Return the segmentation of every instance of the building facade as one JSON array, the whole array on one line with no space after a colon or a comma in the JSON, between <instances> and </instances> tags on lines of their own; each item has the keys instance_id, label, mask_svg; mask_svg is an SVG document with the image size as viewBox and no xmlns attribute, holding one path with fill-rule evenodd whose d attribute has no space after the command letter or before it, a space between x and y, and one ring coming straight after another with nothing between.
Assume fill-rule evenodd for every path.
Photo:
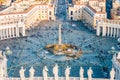
<instances>
[{"instance_id":1,"label":"building facade","mask_svg":"<svg viewBox=\"0 0 120 80\"><path fill-rule=\"evenodd\" d=\"M105 5L106 1L104 0L79 0L77 1L73 0L73 6L69 6L68 11L68 20L82 20L85 25L94 29L96 29L97 24L97 20L98 16L100 18L106 18L107 14L106 16L106 5L105 7L106 3Z\"/></svg>"},{"instance_id":2,"label":"building facade","mask_svg":"<svg viewBox=\"0 0 120 80\"><path fill-rule=\"evenodd\" d=\"M120 8L119 0L114 0L113 3L113 8L111 10L111 18L113 19L102 19L100 20L98 19L97 27L96 32L97 37L98 36L102 35L100 36L107 36L115 38L119 38L120 36L120 10L119 6Z\"/></svg>"},{"instance_id":3,"label":"building facade","mask_svg":"<svg viewBox=\"0 0 120 80\"><path fill-rule=\"evenodd\" d=\"M41 21L46 20L55 20L54 10L55 8L53 4L52 5L50 1L42 0L44 1L39 0L41 1L37 0L38 1L34 0L22 0L24 1L20 0L15 0L17 1L13 2L11 6L5 9L0 12L0 35L1 33L0 38L0 40L16 37L25 36L25 29L29 28L34 27Z\"/></svg>"},{"instance_id":4,"label":"building facade","mask_svg":"<svg viewBox=\"0 0 120 80\"><path fill-rule=\"evenodd\" d=\"M12 0L1 0L0 2L0 6L2 6L2 5L6 6L6 7L11 5Z\"/></svg>"},{"instance_id":5,"label":"building facade","mask_svg":"<svg viewBox=\"0 0 120 80\"><path fill-rule=\"evenodd\" d=\"M102 35L100 36L106 36L110 37L119 38L120 36L120 21L116 20L110 20L104 19L106 20L100 20L98 21L98 25L96 31L96 35L98 36Z\"/></svg>"}]
</instances>

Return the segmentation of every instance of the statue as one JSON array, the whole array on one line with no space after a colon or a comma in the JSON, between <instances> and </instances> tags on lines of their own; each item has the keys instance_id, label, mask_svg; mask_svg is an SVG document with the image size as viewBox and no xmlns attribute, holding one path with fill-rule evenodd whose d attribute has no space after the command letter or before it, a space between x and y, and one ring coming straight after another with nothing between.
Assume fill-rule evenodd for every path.
<instances>
[{"instance_id":1,"label":"statue","mask_svg":"<svg viewBox=\"0 0 120 80\"><path fill-rule=\"evenodd\" d=\"M117 59L120 59L120 52L118 52Z\"/></svg>"},{"instance_id":2,"label":"statue","mask_svg":"<svg viewBox=\"0 0 120 80\"><path fill-rule=\"evenodd\" d=\"M0 52L0 57L2 60L3 57L1 49Z\"/></svg>"},{"instance_id":3,"label":"statue","mask_svg":"<svg viewBox=\"0 0 120 80\"><path fill-rule=\"evenodd\" d=\"M90 67L87 72L88 76L88 80L92 80L92 76L93 72L91 68L92 67Z\"/></svg>"},{"instance_id":4,"label":"statue","mask_svg":"<svg viewBox=\"0 0 120 80\"><path fill-rule=\"evenodd\" d=\"M69 80L70 70L72 68L67 66L66 70L65 71L66 80Z\"/></svg>"},{"instance_id":5,"label":"statue","mask_svg":"<svg viewBox=\"0 0 120 80\"><path fill-rule=\"evenodd\" d=\"M22 66L19 72L20 76L20 78L21 80L25 80L25 74L24 76L25 69L23 69L23 66Z\"/></svg>"},{"instance_id":6,"label":"statue","mask_svg":"<svg viewBox=\"0 0 120 80\"><path fill-rule=\"evenodd\" d=\"M2 60L0 60L0 78L3 78L4 76L3 64Z\"/></svg>"},{"instance_id":7,"label":"statue","mask_svg":"<svg viewBox=\"0 0 120 80\"><path fill-rule=\"evenodd\" d=\"M29 71L30 75L29 80L33 80L34 75L35 71L33 67L31 67Z\"/></svg>"},{"instance_id":8,"label":"statue","mask_svg":"<svg viewBox=\"0 0 120 80\"><path fill-rule=\"evenodd\" d=\"M110 72L110 80L114 80L115 75L115 71L113 67L112 70Z\"/></svg>"},{"instance_id":9,"label":"statue","mask_svg":"<svg viewBox=\"0 0 120 80\"><path fill-rule=\"evenodd\" d=\"M6 56L7 55L3 54L3 60L4 72L4 76L7 77L8 76L7 73L7 61L8 61Z\"/></svg>"},{"instance_id":10,"label":"statue","mask_svg":"<svg viewBox=\"0 0 120 80\"><path fill-rule=\"evenodd\" d=\"M48 80L48 75L47 74L48 70L46 66L43 68L43 76L44 80Z\"/></svg>"},{"instance_id":11,"label":"statue","mask_svg":"<svg viewBox=\"0 0 120 80\"><path fill-rule=\"evenodd\" d=\"M80 80L83 80L84 76L84 70L81 66L79 74L80 76Z\"/></svg>"},{"instance_id":12,"label":"statue","mask_svg":"<svg viewBox=\"0 0 120 80\"><path fill-rule=\"evenodd\" d=\"M58 65L56 63L53 69L53 73L55 78L55 80L58 80Z\"/></svg>"}]
</instances>

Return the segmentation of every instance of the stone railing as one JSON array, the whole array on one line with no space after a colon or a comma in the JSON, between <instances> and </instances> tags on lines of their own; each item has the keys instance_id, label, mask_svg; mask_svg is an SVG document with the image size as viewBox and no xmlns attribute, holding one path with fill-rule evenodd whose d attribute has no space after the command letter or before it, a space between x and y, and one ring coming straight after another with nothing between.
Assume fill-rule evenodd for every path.
<instances>
[{"instance_id":1,"label":"stone railing","mask_svg":"<svg viewBox=\"0 0 120 80\"><path fill-rule=\"evenodd\" d=\"M70 77L69 80L80 80L80 78L78 77ZM33 80L44 80L43 77L34 77ZM7 78L4 80L22 80L19 78ZM94 78L91 80L109 80L111 79L98 78ZM65 80L65 77L59 77L58 80ZM48 77L48 80L54 80L54 77ZM84 78L84 80L89 80L86 78ZM27 80L29 80L29 78L24 79Z\"/></svg>"},{"instance_id":2,"label":"stone railing","mask_svg":"<svg viewBox=\"0 0 120 80\"><path fill-rule=\"evenodd\" d=\"M110 79L98 78L92 78L93 71L92 71L91 67L87 70L88 78L84 78L84 70L81 66L79 76L81 77L72 77L68 76L70 75L70 69L72 68L67 66L65 70L65 77L59 77L58 72L59 71L58 68L57 64L53 67L53 71L54 77L48 77L48 70L46 65L43 69L43 77L35 77L34 75L35 71L33 67L30 68L29 73L30 73L29 77L25 77L24 73L25 71L25 70L22 66L19 72L20 76L20 78L13 78L15 77L11 78L13 77L4 79L7 80L114 80L114 78L115 72L113 68L112 69L110 72Z\"/></svg>"}]
</instances>

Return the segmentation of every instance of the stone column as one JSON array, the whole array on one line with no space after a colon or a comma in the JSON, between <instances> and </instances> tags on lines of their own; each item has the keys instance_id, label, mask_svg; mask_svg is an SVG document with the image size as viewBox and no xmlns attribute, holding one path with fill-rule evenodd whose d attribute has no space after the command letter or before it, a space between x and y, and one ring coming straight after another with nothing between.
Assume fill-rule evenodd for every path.
<instances>
[{"instance_id":1,"label":"stone column","mask_svg":"<svg viewBox=\"0 0 120 80\"><path fill-rule=\"evenodd\" d=\"M2 38L2 30L0 28L0 41Z\"/></svg>"},{"instance_id":2,"label":"stone column","mask_svg":"<svg viewBox=\"0 0 120 80\"><path fill-rule=\"evenodd\" d=\"M108 26L107 36L109 36L110 32L109 30L110 30Z\"/></svg>"},{"instance_id":3,"label":"stone column","mask_svg":"<svg viewBox=\"0 0 120 80\"><path fill-rule=\"evenodd\" d=\"M23 26L22 29L22 35L25 36L25 26Z\"/></svg>"},{"instance_id":4,"label":"stone column","mask_svg":"<svg viewBox=\"0 0 120 80\"><path fill-rule=\"evenodd\" d=\"M97 26L97 30L96 35L99 36L100 34L100 26Z\"/></svg>"},{"instance_id":5,"label":"stone column","mask_svg":"<svg viewBox=\"0 0 120 80\"><path fill-rule=\"evenodd\" d=\"M59 40L58 38L59 41L58 42L60 46L62 43L61 31L61 24L59 24L59 33L58 31L59 35Z\"/></svg>"},{"instance_id":6,"label":"stone column","mask_svg":"<svg viewBox=\"0 0 120 80\"><path fill-rule=\"evenodd\" d=\"M113 36L115 39L116 32L116 28L114 28Z\"/></svg>"},{"instance_id":7,"label":"stone column","mask_svg":"<svg viewBox=\"0 0 120 80\"><path fill-rule=\"evenodd\" d=\"M102 36L106 36L106 26L103 26L102 32Z\"/></svg>"},{"instance_id":8,"label":"stone column","mask_svg":"<svg viewBox=\"0 0 120 80\"><path fill-rule=\"evenodd\" d=\"M11 39L11 28L9 28L9 35Z\"/></svg>"},{"instance_id":9,"label":"stone column","mask_svg":"<svg viewBox=\"0 0 120 80\"><path fill-rule=\"evenodd\" d=\"M6 30L6 38L8 38L8 28L4 29Z\"/></svg>"},{"instance_id":10,"label":"stone column","mask_svg":"<svg viewBox=\"0 0 120 80\"><path fill-rule=\"evenodd\" d=\"M111 26L111 30L110 37L112 37L113 33L113 28Z\"/></svg>"},{"instance_id":11,"label":"stone column","mask_svg":"<svg viewBox=\"0 0 120 80\"><path fill-rule=\"evenodd\" d=\"M118 29L117 27L116 33L116 37L118 37Z\"/></svg>"},{"instance_id":12,"label":"stone column","mask_svg":"<svg viewBox=\"0 0 120 80\"><path fill-rule=\"evenodd\" d=\"M1 39L3 39L3 29L1 29Z\"/></svg>"},{"instance_id":13,"label":"stone column","mask_svg":"<svg viewBox=\"0 0 120 80\"><path fill-rule=\"evenodd\" d=\"M5 39L5 29L2 29L3 33L2 31L3 35L3 39Z\"/></svg>"},{"instance_id":14,"label":"stone column","mask_svg":"<svg viewBox=\"0 0 120 80\"><path fill-rule=\"evenodd\" d=\"M120 31L118 27L117 30L117 37L120 37Z\"/></svg>"},{"instance_id":15,"label":"stone column","mask_svg":"<svg viewBox=\"0 0 120 80\"><path fill-rule=\"evenodd\" d=\"M14 28L13 26L12 31L12 36L15 37Z\"/></svg>"},{"instance_id":16,"label":"stone column","mask_svg":"<svg viewBox=\"0 0 120 80\"><path fill-rule=\"evenodd\" d=\"M19 27L16 27L16 36L19 37Z\"/></svg>"}]
</instances>

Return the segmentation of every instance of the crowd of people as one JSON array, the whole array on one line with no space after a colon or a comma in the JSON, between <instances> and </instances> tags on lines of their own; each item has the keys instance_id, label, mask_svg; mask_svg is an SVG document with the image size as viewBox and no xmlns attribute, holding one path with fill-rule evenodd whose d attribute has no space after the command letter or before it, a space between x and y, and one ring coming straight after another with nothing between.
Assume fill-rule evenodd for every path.
<instances>
[{"instance_id":1,"label":"crowd of people","mask_svg":"<svg viewBox=\"0 0 120 80\"><path fill-rule=\"evenodd\" d=\"M9 59L8 63L10 64L9 67L10 69L17 65L22 66L20 65L27 66L25 67L32 65L29 63L32 59L34 62L34 59L38 58L36 54L39 49L43 48L48 44L54 44L58 43L58 24L61 23L62 23L62 43L72 44L77 46L81 48L83 52L83 55L76 61L80 63L80 62L87 64L90 66L93 64L91 63L105 65L107 64L102 64L103 61L106 61L107 58L109 60L108 56L109 56L107 52L111 47L112 46L116 44L115 40L114 40L110 38L104 38L95 36L95 34L91 33L89 30L85 29L82 23L72 22L44 22L34 28L27 30L26 35L25 37L12 39L6 40L0 42L1 43L0 48L3 50L5 50L5 47L9 46L9 48L13 51L13 55L10 55L13 57L9 57ZM72 67L74 65L79 65L77 64L79 63L74 64L71 60ZM38 62L40 61L35 61L38 63L41 65L43 64ZM72 24L76 25L77 26L72 26ZM51 63L53 63L52 61ZM15 73L14 75L16 75ZM90 51L92 52L89 52ZM86 53L88 54L85 54Z\"/></svg>"}]
</instances>

